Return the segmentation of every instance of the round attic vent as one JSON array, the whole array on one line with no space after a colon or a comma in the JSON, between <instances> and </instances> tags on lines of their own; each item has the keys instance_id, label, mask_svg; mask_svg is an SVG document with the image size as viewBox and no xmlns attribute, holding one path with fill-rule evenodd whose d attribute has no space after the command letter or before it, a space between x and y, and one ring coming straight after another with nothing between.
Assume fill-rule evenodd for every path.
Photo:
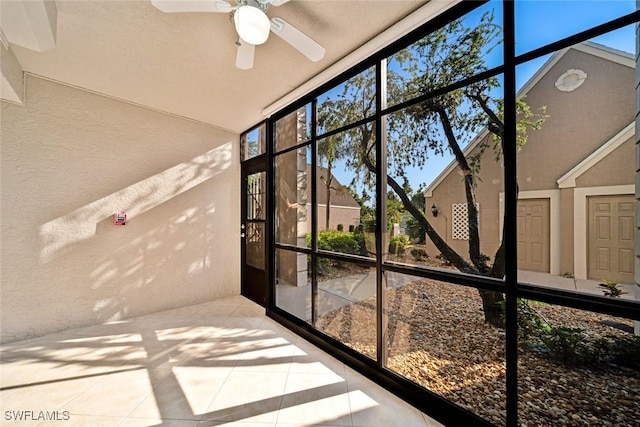
<instances>
[{"instance_id":1,"label":"round attic vent","mask_svg":"<svg viewBox=\"0 0 640 427\"><path fill-rule=\"evenodd\" d=\"M570 92L576 89L582 85L586 79L587 75L584 71L577 69L570 69L563 74L556 80L555 85L558 90L566 92Z\"/></svg>"}]
</instances>

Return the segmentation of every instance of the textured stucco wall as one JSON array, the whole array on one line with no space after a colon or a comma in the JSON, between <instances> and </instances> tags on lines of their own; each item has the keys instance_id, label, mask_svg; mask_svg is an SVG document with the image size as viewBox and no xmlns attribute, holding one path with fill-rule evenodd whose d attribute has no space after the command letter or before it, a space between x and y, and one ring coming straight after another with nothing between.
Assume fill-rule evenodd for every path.
<instances>
[{"instance_id":1,"label":"textured stucco wall","mask_svg":"<svg viewBox=\"0 0 640 427\"><path fill-rule=\"evenodd\" d=\"M1 153L1 314L2 341L9 341L72 327L128 317L239 293L239 238L234 231L239 229L239 136L213 127L136 106L31 76L26 77L26 107L2 102ZM124 209L129 215L129 224L119 228L112 224L112 213Z\"/></svg>"},{"instance_id":2,"label":"textured stucco wall","mask_svg":"<svg viewBox=\"0 0 640 427\"><path fill-rule=\"evenodd\" d=\"M332 205L330 211L329 229L337 229L339 224L343 224L344 231L349 231L349 226L352 225L356 228L359 224L360 220L360 209L358 208ZM318 206L317 210L318 226L318 230L324 230L326 223L326 205L324 204ZM311 230L311 220L309 217L308 222L308 229ZM311 205L307 205L307 209L311 209Z\"/></svg>"},{"instance_id":3,"label":"textured stucco wall","mask_svg":"<svg viewBox=\"0 0 640 427\"><path fill-rule=\"evenodd\" d=\"M614 150L607 156L594 165L580 176L576 178L576 187L583 187L608 186L621 185L626 185L634 182L634 169L635 165L634 156L634 150L635 138L630 138Z\"/></svg>"},{"instance_id":4,"label":"textured stucco wall","mask_svg":"<svg viewBox=\"0 0 640 427\"><path fill-rule=\"evenodd\" d=\"M479 206L479 217L481 252L492 258L500 244L502 233L500 226L500 212L499 193L504 192L503 170L500 162L495 161L493 151L489 149L482 158L480 176L481 180L476 190L476 199ZM453 239L452 230L454 220L452 204L466 203L463 180L458 167L455 171L449 174L434 191L432 197L426 197L425 207L428 220L447 244L464 257L468 259L469 247L469 241ZM427 251L430 256L434 256L440 253L433 243L427 237ZM432 205L436 206L439 212L438 217L433 217L431 210ZM492 144L491 137L487 136L489 144Z\"/></svg>"}]
</instances>

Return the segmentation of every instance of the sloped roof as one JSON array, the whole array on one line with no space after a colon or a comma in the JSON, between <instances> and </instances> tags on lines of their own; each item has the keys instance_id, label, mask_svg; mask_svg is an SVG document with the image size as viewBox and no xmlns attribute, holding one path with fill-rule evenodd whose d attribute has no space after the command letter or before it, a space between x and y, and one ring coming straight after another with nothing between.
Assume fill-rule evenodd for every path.
<instances>
[{"instance_id":1,"label":"sloped roof","mask_svg":"<svg viewBox=\"0 0 640 427\"><path fill-rule=\"evenodd\" d=\"M331 184L331 206L338 207L336 206L360 208L360 206L353 197L348 188L341 184L334 174ZM327 199L327 190L325 182L329 174L326 168L318 166L316 169L317 177L316 189L317 199L317 203L320 205L326 205ZM311 172L311 165L307 165L307 173L310 178Z\"/></svg>"},{"instance_id":2,"label":"sloped roof","mask_svg":"<svg viewBox=\"0 0 640 427\"><path fill-rule=\"evenodd\" d=\"M572 49L611 61L631 68L635 68L635 60L634 55L626 52L596 43L587 41L565 48L554 53L543 65L521 88L517 93L518 97L526 95L551 69L554 65ZM433 190L439 186L445 178L457 168L457 163L454 159L434 180L424 191L425 197L433 197ZM489 135L488 129L484 128L463 150L465 156L472 152L481 141Z\"/></svg>"}]
</instances>

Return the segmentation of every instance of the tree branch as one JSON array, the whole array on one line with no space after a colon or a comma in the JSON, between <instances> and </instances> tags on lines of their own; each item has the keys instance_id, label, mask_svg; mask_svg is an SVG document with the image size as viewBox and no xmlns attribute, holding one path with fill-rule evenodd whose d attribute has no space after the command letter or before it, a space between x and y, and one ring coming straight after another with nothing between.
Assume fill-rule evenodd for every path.
<instances>
[{"instance_id":1,"label":"tree branch","mask_svg":"<svg viewBox=\"0 0 640 427\"><path fill-rule=\"evenodd\" d=\"M439 235L426 218L424 214L413 204L400 184L387 174L387 183L394 191L400 199L404 207L424 228L427 234L436 247L449 262L462 272L472 274L477 274L480 272L470 264L446 243ZM368 130L363 130L363 137L360 143L363 152L370 152L371 149L367 147L370 133ZM375 173L375 165L367 155L362 159L365 166L373 173Z\"/></svg>"},{"instance_id":2,"label":"tree branch","mask_svg":"<svg viewBox=\"0 0 640 427\"><path fill-rule=\"evenodd\" d=\"M504 124L493 110L489 106L486 99L479 94L475 94L467 93L467 96L478 103L478 104L488 117L490 122L488 126L489 130L494 134L500 138L501 145L504 137Z\"/></svg>"},{"instance_id":3,"label":"tree branch","mask_svg":"<svg viewBox=\"0 0 640 427\"><path fill-rule=\"evenodd\" d=\"M467 160L456 139L446 110L441 106L434 106L433 109L438 115L440 119L450 147L453 152L457 162L464 174L465 193L467 204L467 218L469 234L469 255L472 262L478 271L482 274L487 274L489 269L485 261L481 256L480 245L477 204L475 194L473 187L473 176Z\"/></svg>"}]
</instances>

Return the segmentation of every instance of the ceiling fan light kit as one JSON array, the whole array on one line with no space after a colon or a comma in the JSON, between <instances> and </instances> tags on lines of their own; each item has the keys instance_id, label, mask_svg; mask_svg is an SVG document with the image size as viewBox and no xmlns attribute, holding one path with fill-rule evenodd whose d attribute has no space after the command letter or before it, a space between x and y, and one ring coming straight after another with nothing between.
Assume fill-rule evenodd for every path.
<instances>
[{"instance_id":1,"label":"ceiling fan light kit","mask_svg":"<svg viewBox=\"0 0 640 427\"><path fill-rule=\"evenodd\" d=\"M255 6L250 4L246 4L239 7L234 14L234 22L236 30L240 38L253 45L260 45L266 42L268 38L271 26L269 18L267 16L262 10Z\"/></svg>"},{"instance_id":2,"label":"ceiling fan light kit","mask_svg":"<svg viewBox=\"0 0 640 427\"><path fill-rule=\"evenodd\" d=\"M236 44L237 48L236 59L236 67L243 70L251 69L253 65L255 46L264 44L267 40L271 31L308 58L315 63L324 57L325 49L304 33L281 18L275 17L270 20L266 13L270 6L280 6L285 4L290 0L236 0L235 6L224 0L151 0L151 4L159 10L166 13L195 12L232 13L236 31L240 39Z\"/></svg>"}]
</instances>

